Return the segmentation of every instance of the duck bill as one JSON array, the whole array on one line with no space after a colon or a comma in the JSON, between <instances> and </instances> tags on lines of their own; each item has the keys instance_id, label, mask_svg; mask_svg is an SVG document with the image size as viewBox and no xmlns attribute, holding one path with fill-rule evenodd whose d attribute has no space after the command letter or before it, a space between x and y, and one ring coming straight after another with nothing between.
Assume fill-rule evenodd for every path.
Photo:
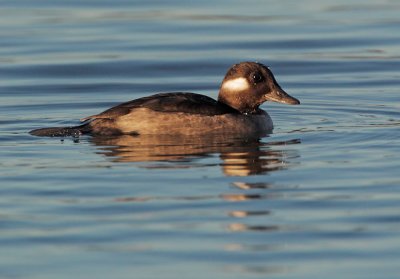
<instances>
[{"instance_id":1,"label":"duck bill","mask_svg":"<svg viewBox=\"0 0 400 279\"><path fill-rule=\"evenodd\" d=\"M266 94L265 97L266 100L269 101L286 104L292 105L296 105L300 104L300 101L297 99L293 97L288 94L278 86L276 86L276 88L272 91Z\"/></svg>"}]
</instances>

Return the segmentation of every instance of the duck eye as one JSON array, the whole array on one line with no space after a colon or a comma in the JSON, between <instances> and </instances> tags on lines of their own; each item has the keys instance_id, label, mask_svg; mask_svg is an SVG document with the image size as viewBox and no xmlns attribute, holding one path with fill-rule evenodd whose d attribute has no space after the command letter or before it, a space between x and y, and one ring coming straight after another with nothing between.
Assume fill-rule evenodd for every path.
<instances>
[{"instance_id":1,"label":"duck eye","mask_svg":"<svg viewBox=\"0 0 400 279\"><path fill-rule=\"evenodd\" d=\"M254 84L256 84L263 81L264 79L264 77L259 73L255 73L253 76L253 80Z\"/></svg>"}]
</instances>

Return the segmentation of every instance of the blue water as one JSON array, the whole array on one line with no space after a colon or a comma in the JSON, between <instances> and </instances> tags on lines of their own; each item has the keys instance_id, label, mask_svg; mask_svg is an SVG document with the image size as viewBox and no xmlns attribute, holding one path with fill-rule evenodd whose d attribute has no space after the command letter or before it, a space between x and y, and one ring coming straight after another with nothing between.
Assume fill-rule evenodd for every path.
<instances>
[{"instance_id":1,"label":"blue water","mask_svg":"<svg viewBox=\"0 0 400 279\"><path fill-rule=\"evenodd\" d=\"M340 278L400 278L400 34L400 4L396 1L315 1L123 1L51 1L0 1L0 278ZM31 129L52 126L76 125L80 118L97 113L116 104L154 93L169 91L192 91L216 98L221 80L230 65L245 60L258 61L269 65L283 88L303 103L298 107L267 103L262 106L272 117L276 128L271 135L261 138L193 137L131 137L101 138L87 136L63 139L34 137L28 134Z\"/></svg>"}]
</instances>

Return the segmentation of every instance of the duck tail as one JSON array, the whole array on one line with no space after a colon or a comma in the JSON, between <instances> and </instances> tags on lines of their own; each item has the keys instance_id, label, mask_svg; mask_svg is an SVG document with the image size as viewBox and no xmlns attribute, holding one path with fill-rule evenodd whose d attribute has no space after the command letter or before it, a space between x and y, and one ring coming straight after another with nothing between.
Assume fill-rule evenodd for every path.
<instances>
[{"instance_id":1,"label":"duck tail","mask_svg":"<svg viewBox=\"0 0 400 279\"><path fill-rule=\"evenodd\" d=\"M82 125L70 127L53 127L36 129L29 132L29 134L36 136L47 137L68 137L66 136L78 137L83 134L85 134L89 132L87 123Z\"/></svg>"}]
</instances>

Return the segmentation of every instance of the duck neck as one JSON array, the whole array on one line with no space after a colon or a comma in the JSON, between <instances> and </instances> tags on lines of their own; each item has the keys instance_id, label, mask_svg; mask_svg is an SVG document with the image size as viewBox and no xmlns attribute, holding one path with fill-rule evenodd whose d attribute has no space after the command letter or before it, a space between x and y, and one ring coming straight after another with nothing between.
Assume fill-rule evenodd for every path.
<instances>
[{"instance_id":1,"label":"duck neck","mask_svg":"<svg viewBox=\"0 0 400 279\"><path fill-rule=\"evenodd\" d=\"M243 114L250 114L257 113L259 109L259 105L255 104L248 100L243 92L235 93L237 92L228 92L221 90L220 91L218 97L218 102L222 103L238 111Z\"/></svg>"}]
</instances>

